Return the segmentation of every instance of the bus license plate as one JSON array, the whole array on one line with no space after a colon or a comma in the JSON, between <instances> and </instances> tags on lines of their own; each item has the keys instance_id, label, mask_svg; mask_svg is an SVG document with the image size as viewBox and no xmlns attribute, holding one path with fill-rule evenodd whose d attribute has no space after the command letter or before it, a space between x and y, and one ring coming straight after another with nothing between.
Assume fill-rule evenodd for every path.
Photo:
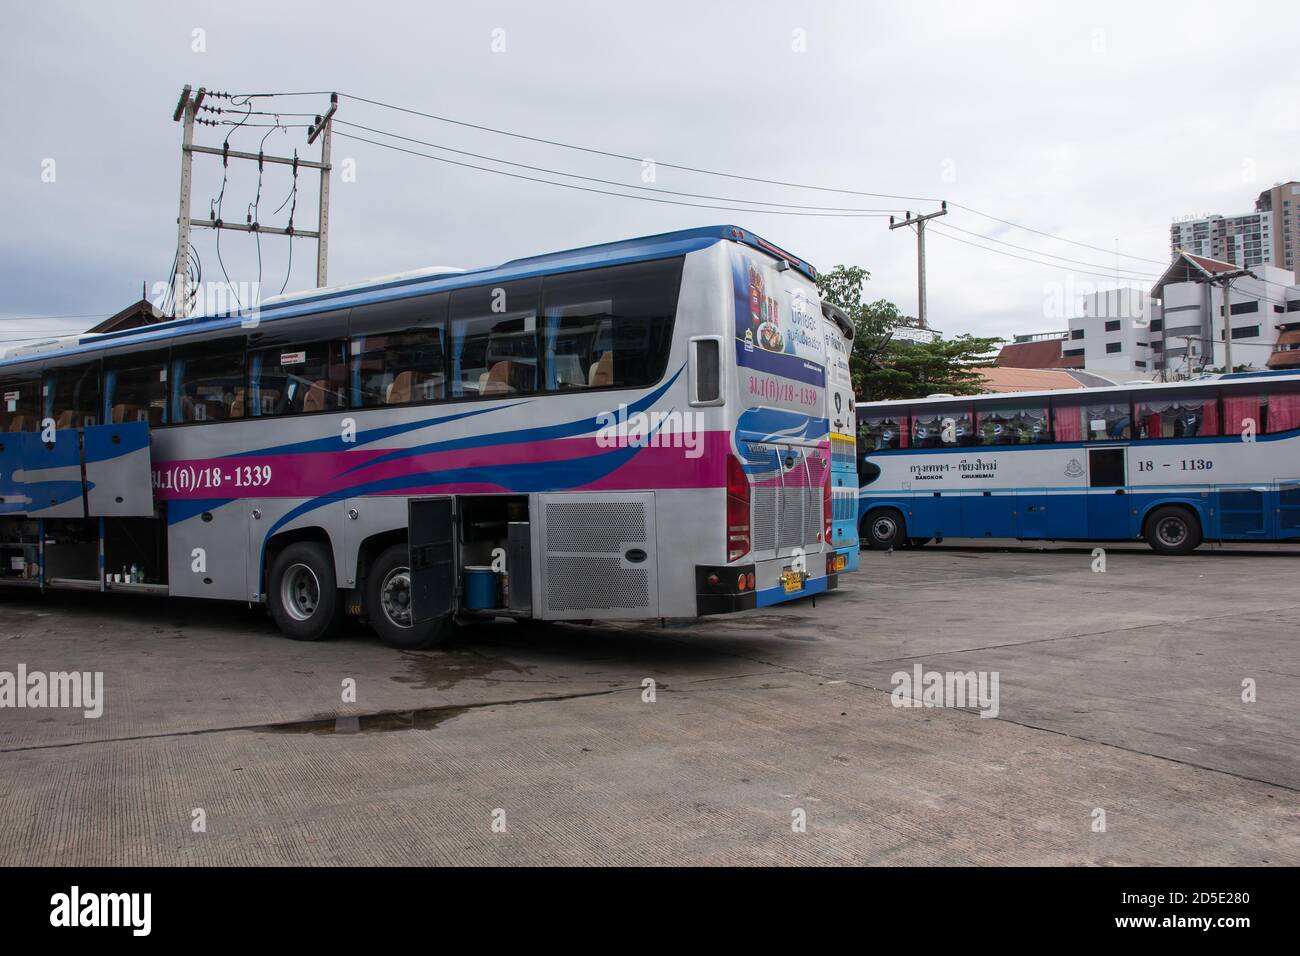
<instances>
[{"instance_id":1,"label":"bus license plate","mask_svg":"<svg viewBox=\"0 0 1300 956\"><path fill-rule=\"evenodd\" d=\"M830 566L831 572L836 573L842 571L846 565L846 555L838 554L831 559Z\"/></svg>"},{"instance_id":2,"label":"bus license plate","mask_svg":"<svg viewBox=\"0 0 1300 956\"><path fill-rule=\"evenodd\" d=\"M795 571L785 571L781 576L781 580L785 594L802 590L803 584L803 576L801 572Z\"/></svg>"}]
</instances>

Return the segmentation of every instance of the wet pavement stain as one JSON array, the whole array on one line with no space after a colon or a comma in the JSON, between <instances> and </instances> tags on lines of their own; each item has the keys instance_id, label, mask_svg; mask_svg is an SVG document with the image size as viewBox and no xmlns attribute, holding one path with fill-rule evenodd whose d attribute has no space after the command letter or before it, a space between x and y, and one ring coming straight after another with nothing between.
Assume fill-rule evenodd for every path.
<instances>
[{"instance_id":1,"label":"wet pavement stain","mask_svg":"<svg viewBox=\"0 0 1300 956\"><path fill-rule=\"evenodd\" d=\"M410 730L429 730L473 708L457 706L448 706L379 713L370 715L328 717L261 726L249 729L261 733L292 734L306 734L318 736L381 733Z\"/></svg>"},{"instance_id":2,"label":"wet pavement stain","mask_svg":"<svg viewBox=\"0 0 1300 956\"><path fill-rule=\"evenodd\" d=\"M394 675L390 679L396 682L407 684L418 690L446 690L467 679L487 679L490 675L503 671L522 676L528 676L534 668L520 666L504 658L485 655L469 651L451 651L447 652L405 652L402 656L407 673L403 675Z\"/></svg>"}]
</instances>

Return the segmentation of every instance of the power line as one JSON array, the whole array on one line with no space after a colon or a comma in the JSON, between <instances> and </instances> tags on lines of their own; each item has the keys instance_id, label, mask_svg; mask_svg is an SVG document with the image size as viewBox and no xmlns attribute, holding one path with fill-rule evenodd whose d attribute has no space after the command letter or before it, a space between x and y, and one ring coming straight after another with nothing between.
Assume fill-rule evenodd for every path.
<instances>
[{"instance_id":1,"label":"power line","mask_svg":"<svg viewBox=\"0 0 1300 956\"><path fill-rule=\"evenodd\" d=\"M615 159L641 163L644 158L614 151L584 146L465 121L347 93L340 93L344 97L363 103L462 127L537 143ZM939 198L884 193L825 186L751 176L655 160L657 166L700 174L792 188L859 196L921 202L940 202ZM1110 250L1084 243L995 216L967 205L951 202L949 205L1000 223L1058 241L1135 260L1164 265L1163 261Z\"/></svg>"},{"instance_id":2,"label":"power line","mask_svg":"<svg viewBox=\"0 0 1300 956\"><path fill-rule=\"evenodd\" d=\"M995 248L983 245L943 232L936 226L936 234L948 240L961 243L988 252L1055 269L1066 271L1071 271L1086 275L1113 280L1117 277L1113 273L1098 273L1080 269L1069 269L1065 266L1057 263L1047 262L1018 255Z\"/></svg>"},{"instance_id":3,"label":"power line","mask_svg":"<svg viewBox=\"0 0 1300 956\"><path fill-rule=\"evenodd\" d=\"M624 161L640 163L646 158L625 153L526 134L502 128L471 122L349 93L341 93L337 95L365 104L460 127L535 143ZM840 194L920 202L940 202L937 197L915 196L833 187L753 176L689 165L654 160L656 166L699 174L782 187ZM949 202L949 206L1001 224L1052 240L1122 258L1167 267L1168 261L1126 253L1083 242L1007 219L959 202ZM547 173L617 186L685 196L692 198L713 198L703 195L624 184L516 163L393 134L354 124L358 128L431 147L500 163ZM1064 262L1076 263L1093 269L1108 268L1094 263L1088 263L1010 243L979 233L961 230L982 239ZM241 99L246 103L252 99L261 97L326 95L326 91L300 91L239 94L212 94L232 100ZM833 210L837 207L817 207L775 203L758 200L723 200L761 205L805 209ZM399 148L390 144L378 143L359 137L350 138L448 163L453 161ZM1132 268L1125 268L1118 271L1145 276L1149 275ZM1283 284L1261 279L1264 283L1284 288ZM1090 273L1111 279L1113 273ZM763 212L768 210L734 209L733 211ZM578 188L567 184L544 181L550 184ZM497 170L484 170L505 175L511 175ZM625 198L643 198L620 193ZM949 235L945 237L959 242L957 237ZM697 206L701 208L730 208L726 207ZM670 203L677 205L698 205L687 203ZM480 169L470 164L456 164ZM988 248L967 242L979 248ZM599 193L603 190L588 190Z\"/></svg>"},{"instance_id":4,"label":"power line","mask_svg":"<svg viewBox=\"0 0 1300 956\"><path fill-rule=\"evenodd\" d=\"M111 314L99 313L91 313L87 314L47 315L23 316L0 316L0 324L7 322L17 321L70 319L93 318L107 318Z\"/></svg>"},{"instance_id":5,"label":"power line","mask_svg":"<svg viewBox=\"0 0 1300 956\"><path fill-rule=\"evenodd\" d=\"M627 161L640 163L647 157L639 157L613 151L578 145L463 121L346 93L339 93L340 96L360 102L441 122L541 144ZM937 198L900 195L856 190L839 189L723 172L655 160L656 166L707 175L717 176L771 185L877 198L882 198L921 202L939 202Z\"/></svg>"},{"instance_id":6,"label":"power line","mask_svg":"<svg viewBox=\"0 0 1300 956\"><path fill-rule=\"evenodd\" d=\"M693 208L788 216L824 218L884 218L885 213L825 213L746 208L722 205L690 203L667 199L603 190L571 183L560 182L476 165L429 154L339 131L336 135L403 153L447 164L513 178L586 192L617 197Z\"/></svg>"},{"instance_id":7,"label":"power line","mask_svg":"<svg viewBox=\"0 0 1300 956\"><path fill-rule=\"evenodd\" d=\"M1087 262L1044 252L1027 247L1021 246L950 224L944 224L943 228L955 230L980 239L1006 246L1036 255L1059 260L1087 268L1106 269L1107 265ZM1154 279L1159 278L1159 274L1140 273L1131 269L1121 269L1120 271L1133 274L1123 278L1133 278Z\"/></svg>"},{"instance_id":8,"label":"power line","mask_svg":"<svg viewBox=\"0 0 1300 956\"><path fill-rule=\"evenodd\" d=\"M1083 243L994 216L990 214L956 202L949 202L952 206L1009 226L1062 242L1109 254L1116 254L1126 258L1167 266L1168 262L1124 253L1118 253L1114 250Z\"/></svg>"},{"instance_id":9,"label":"power line","mask_svg":"<svg viewBox=\"0 0 1300 956\"><path fill-rule=\"evenodd\" d=\"M497 157L456 148L342 120L337 120L338 125L363 130L372 133L464 156L552 175L556 175L628 189L718 201L772 206L799 210L888 214L900 212L900 209L821 206L793 204L693 193L655 187L643 186L579 174L556 169L511 161Z\"/></svg>"}]
</instances>

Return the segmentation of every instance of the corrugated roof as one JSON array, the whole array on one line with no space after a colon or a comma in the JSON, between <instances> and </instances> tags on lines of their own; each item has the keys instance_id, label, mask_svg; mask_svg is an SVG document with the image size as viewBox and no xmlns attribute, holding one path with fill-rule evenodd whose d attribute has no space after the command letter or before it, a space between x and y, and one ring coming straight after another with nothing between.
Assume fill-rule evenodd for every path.
<instances>
[{"instance_id":1,"label":"corrugated roof","mask_svg":"<svg viewBox=\"0 0 1300 956\"><path fill-rule=\"evenodd\" d=\"M1058 339L1009 344L1002 347L995 362L998 367L1032 369L1058 368L1062 366L1062 344L1064 340Z\"/></svg>"},{"instance_id":2,"label":"corrugated roof","mask_svg":"<svg viewBox=\"0 0 1300 956\"><path fill-rule=\"evenodd\" d=\"M1072 390L1080 388L1080 383L1066 371L995 366L976 369L984 381L984 392L1007 392Z\"/></svg>"}]
</instances>

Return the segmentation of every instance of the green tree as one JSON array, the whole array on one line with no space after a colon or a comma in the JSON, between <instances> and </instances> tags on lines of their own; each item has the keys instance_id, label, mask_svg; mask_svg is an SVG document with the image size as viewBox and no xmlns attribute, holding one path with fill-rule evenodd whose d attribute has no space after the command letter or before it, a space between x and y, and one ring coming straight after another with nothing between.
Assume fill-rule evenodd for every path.
<instances>
[{"instance_id":1,"label":"green tree","mask_svg":"<svg viewBox=\"0 0 1300 956\"><path fill-rule=\"evenodd\" d=\"M980 390L981 378L975 369L991 364L991 354L1002 340L994 337L958 336L952 339L937 338L930 342L908 342L894 334L899 327L915 326L915 319L902 314L895 304L884 299L864 302L864 290L871 273L861 267L840 265L817 278L821 298L839 307L848 315L856 330L850 365L855 394L863 401L921 397L936 392L972 395Z\"/></svg>"}]
</instances>

